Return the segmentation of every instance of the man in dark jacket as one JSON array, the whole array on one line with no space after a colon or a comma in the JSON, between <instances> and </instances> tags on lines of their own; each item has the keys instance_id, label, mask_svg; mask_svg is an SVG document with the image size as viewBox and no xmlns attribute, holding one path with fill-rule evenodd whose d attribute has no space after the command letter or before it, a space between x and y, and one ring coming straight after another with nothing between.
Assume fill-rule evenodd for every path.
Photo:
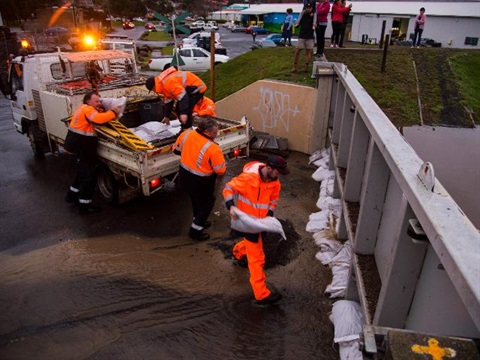
<instances>
[{"instance_id":1,"label":"man in dark jacket","mask_svg":"<svg viewBox=\"0 0 480 360\"><path fill-rule=\"evenodd\" d=\"M314 33L316 21L315 16L313 12L313 6L311 3L307 3L304 10L300 15L296 23L296 27L300 26L298 42L295 52L293 65L292 68L292 72L297 72L297 65L299 58L300 53L303 48L306 52L305 57L305 66L304 71L308 71L309 64L311 59L314 45Z\"/></svg>"}]
</instances>

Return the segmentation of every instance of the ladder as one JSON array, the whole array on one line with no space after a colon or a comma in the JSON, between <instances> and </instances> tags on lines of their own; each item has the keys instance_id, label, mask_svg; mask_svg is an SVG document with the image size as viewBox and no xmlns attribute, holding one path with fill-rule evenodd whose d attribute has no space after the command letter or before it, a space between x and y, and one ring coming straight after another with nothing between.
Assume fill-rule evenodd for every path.
<instances>
[{"instance_id":1,"label":"ladder","mask_svg":"<svg viewBox=\"0 0 480 360\"><path fill-rule=\"evenodd\" d=\"M154 149L155 147L149 144L131 131L116 119L114 119L103 125L96 125L95 128L98 132L119 142L125 146L135 151L148 150Z\"/></svg>"}]
</instances>

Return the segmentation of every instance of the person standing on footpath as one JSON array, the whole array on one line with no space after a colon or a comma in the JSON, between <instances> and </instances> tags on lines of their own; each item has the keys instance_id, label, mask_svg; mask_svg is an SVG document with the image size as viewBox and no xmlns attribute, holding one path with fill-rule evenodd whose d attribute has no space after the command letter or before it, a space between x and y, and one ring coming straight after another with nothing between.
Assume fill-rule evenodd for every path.
<instances>
[{"instance_id":1,"label":"person standing on footpath","mask_svg":"<svg viewBox=\"0 0 480 360\"><path fill-rule=\"evenodd\" d=\"M213 208L215 202L215 198L214 194L217 175L223 175L226 171L226 162L222 151L218 144L213 142L218 132L218 125L214 119L210 118L205 118L200 121L197 130L190 129L181 133L177 139L173 149L174 153L181 156L178 180L179 187L185 191L190 197L193 209L193 220L189 232L189 237L194 240L201 241L210 239L210 235L203 231L211 226L211 223L207 220Z\"/></svg>"},{"instance_id":2,"label":"person standing on footpath","mask_svg":"<svg viewBox=\"0 0 480 360\"><path fill-rule=\"evenodd\" d=\"M331 46L333 48L339 48L340 38L344 21L344 17L348 16L352 7L352 3L347 7L342 5L342 0L335 0L334 4L332 8L332 17L331 17L333 33L332 38L333 40Z\"/></svg>"},{"instance_id":3,"label":"person standing on footpath","mask_svg":"<svg viewBox=\"0 0 480 360\"><path fill-rule=\"evenodd\" d=\"M64 146L66 151L76 154L78 159L77 164L77 172L73 183L68 190L65 200L69 203L79 203L79 212L81 215L98 212L100 209L93 205L93 198L96 182L96 172L98 161L97 152L98 138L94 126L104 124L116 118L118 114L122 111L121 105L114 106L111 110L105 111L98 95L94 92L89 92L84 97L83 104L78 107L70 122L68 131Z\"/></svg>"},{"instance_id":4,"label":"person standing on footpath","mask_svg":"<svg viewBox=\"0 0 480 360\"><path fill-rule=\"evenodd\" d=\"M300 53L302 49L305 49L305 71L308 71L309 64L311 59L314 45L314 33L315 27L314 22L313 5L309 2L304 10L300 15L295 25L300 27L299 34L298 43L295 52L292 70L292 72L297 72L297 65L299 58Z\"/></svg>"},{"instance_id":5,"label":"person standing on footpath","mask_svg":"<svg viewBox=\"0 0 480 360\"><path fill-rule=\"evenodd\" d=\"M349 13L346 13L345 15L344 13L342 27L340 34L339 47L342 48L344 47L343 43L344 41L346 30L347 25L348 23ZM342 7L346 7L346 0L342 0Z\"/></svg>"},{"instance_id":6,"label":"person standing on footpath","mask_svg":"<svg viewBox=\"0 0 480 360\"><path fill-rule=\"evenodd\" d=\"M329 0L320 0L316 5L317 23L315 31L316 32L317 50L315 56L320 57L324 57L325 38L325 34L328 23L328 15L330 11L330 5Z\"/></svg>"},{"instance_id":7,"label":"person standing on footpath","mask_svg":"<svg viewBox=\"0 0 480 360\"><path fill-rule=\"evenodd\" d=\"M282 36L284 40L284 46L291 46L292 31L293 23L293 14L292 16L293 9L289 7L286 11L286 16L283 24L282 35Z\"/></svg>"},{"instance_id":8,"label":"person standing on footpath","mask_svg":"<svg viewBox=\"0 0 480 360\"><path fill-rule=\"evenodd\" d=\"M419 14L415 17L414 30L414 34L413 43L411 47L412 48L416 47L419 48L422 34L423 32L426 21L425 8L422 7Z\"/></svg>"},{"instance_id":9,"label":"person standing on footpath","mask_svg":"<svg viewBox=\"0 0 480 360\"><path fill-rule=\"evenodd\" d=\"M245 165L242 173L227 183L223 190L223 195L226 205L232 219L238 218L235 212L236 208L251 216L262 218L273 215L278 202L281 186L278 178L279 174L285 175L289 174L286 161L280 156L270 156L266 163L258 162L250 162ZM281 293L270 291L266 285L266 276L264 272L265 256L263 248L263 241L262 234L240 233L243 239L235 245L232 252L235 259L240 263L247 261L250 274L250 281L257 304L264 305L273 304L282 298Z\"/></svg>"},{"instance_id":10,"label":"person standing on footpath","mask_svg":"<svg viewBox=\"0 0 480 360\"><path fill-rule=\"evenodd\" d=\"M153 91L164 96L165 100L164 117L163 122L169 122L171 113L173 109L175 100L177 105L176 111L180 121L182 130L191 128L193 124L193 119L192 114L194 106L202 99L207 88L204 82L196 75L188 71L179 71L174 66L170 66L159 75L155 77L149 77L146 81L145 85L149 91Z\"/></svg>"}]
</instances>

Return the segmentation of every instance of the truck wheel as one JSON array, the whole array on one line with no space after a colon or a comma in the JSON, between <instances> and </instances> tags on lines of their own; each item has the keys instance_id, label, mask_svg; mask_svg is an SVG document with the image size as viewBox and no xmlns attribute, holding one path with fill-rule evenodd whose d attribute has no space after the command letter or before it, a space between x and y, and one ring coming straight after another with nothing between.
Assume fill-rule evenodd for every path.
<instances>
[{"instance_id":1,"label":"truck wheel","mask_svg":"<svg viewBox=\"0 0 480 360\"><path fill-rule=\"evenodd\" d=\"M39 129L38 124L34 123L33 123L29 126L28 131L28 136L30 143L35 159L44 159L45 155L42 144L43 140L44 140L45 134Z\"/></svg>"},{"instance_id":2,"label":"truck wheel","mask_svg":"<svg viewBox=\"0 0 480 360\"><path fill-rule=\"evenodd\" d=\"M119 194L119 184L111 170L105 165L102 165L99 170L97 176L97 181L98 187L102 196L107 203L114 204L118 204Z\"/></svg>"}]
</instances>

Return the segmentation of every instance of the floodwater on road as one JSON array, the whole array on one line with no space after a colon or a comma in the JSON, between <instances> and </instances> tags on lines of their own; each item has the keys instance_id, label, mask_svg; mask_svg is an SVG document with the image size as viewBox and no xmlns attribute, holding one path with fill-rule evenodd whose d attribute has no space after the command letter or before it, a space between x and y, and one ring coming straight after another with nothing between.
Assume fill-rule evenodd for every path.
<instances>
[{"instance_id":1,"label":"floodwater on road","mask_svg":"<svg viewBox=\"0 0 480 360\"><path fill-rule=\"evenodd\" d=\"M62 198L74 171L73 164L61 155L57 157L48 156L40 165L28 157L23 148L29 145L26 140L0 145L2 159L16 157L21 171L11 170L1 176L2 196L2 219L0 223L5 230L0 259L0 304L0 359L335 359L339 356L333 345L333 326L327 317L332 303L323 293L331 278L330 270L315 259L316 248L311 234L304 232L309 213L318 211L315 206L320 186L310 177L316 168L308 165L308 156L294 153L288 158L291 174L282 179L282 193L276 216L291 223L296 235L288 240L297 242L287 264L274 266L267 270L267 283L285 296L276 306L262 307L254 304L247 270L235 265L216 245L229 235L229 218L219 193L226 181L241 171L246 159L230 162L228 172L218 183L217 201L212 217L211 240L199 243L190 241L186 236L191 219L190 204L185 195L176 191L152 196L115 208L104 204L104 210L97 215L80 217L74 206L64 203ZM35 177L29 190L23 193L16 188L18 179L29 183L29 176ZM46 198L41 198L42 191L53 192Z\"/></svg>"},{"instance_id":2,"label":"floodwater on road","mask_svg":"<svg viewBox=\"0 0 480 360\"><path fill-rule=\"evenodd\" d=\"M432 163L435 175L475 226L480 229L480 128L469 129L461 128L419 126L403 128L404 136L423 160Z\"/></svg>"}]
</instances>

